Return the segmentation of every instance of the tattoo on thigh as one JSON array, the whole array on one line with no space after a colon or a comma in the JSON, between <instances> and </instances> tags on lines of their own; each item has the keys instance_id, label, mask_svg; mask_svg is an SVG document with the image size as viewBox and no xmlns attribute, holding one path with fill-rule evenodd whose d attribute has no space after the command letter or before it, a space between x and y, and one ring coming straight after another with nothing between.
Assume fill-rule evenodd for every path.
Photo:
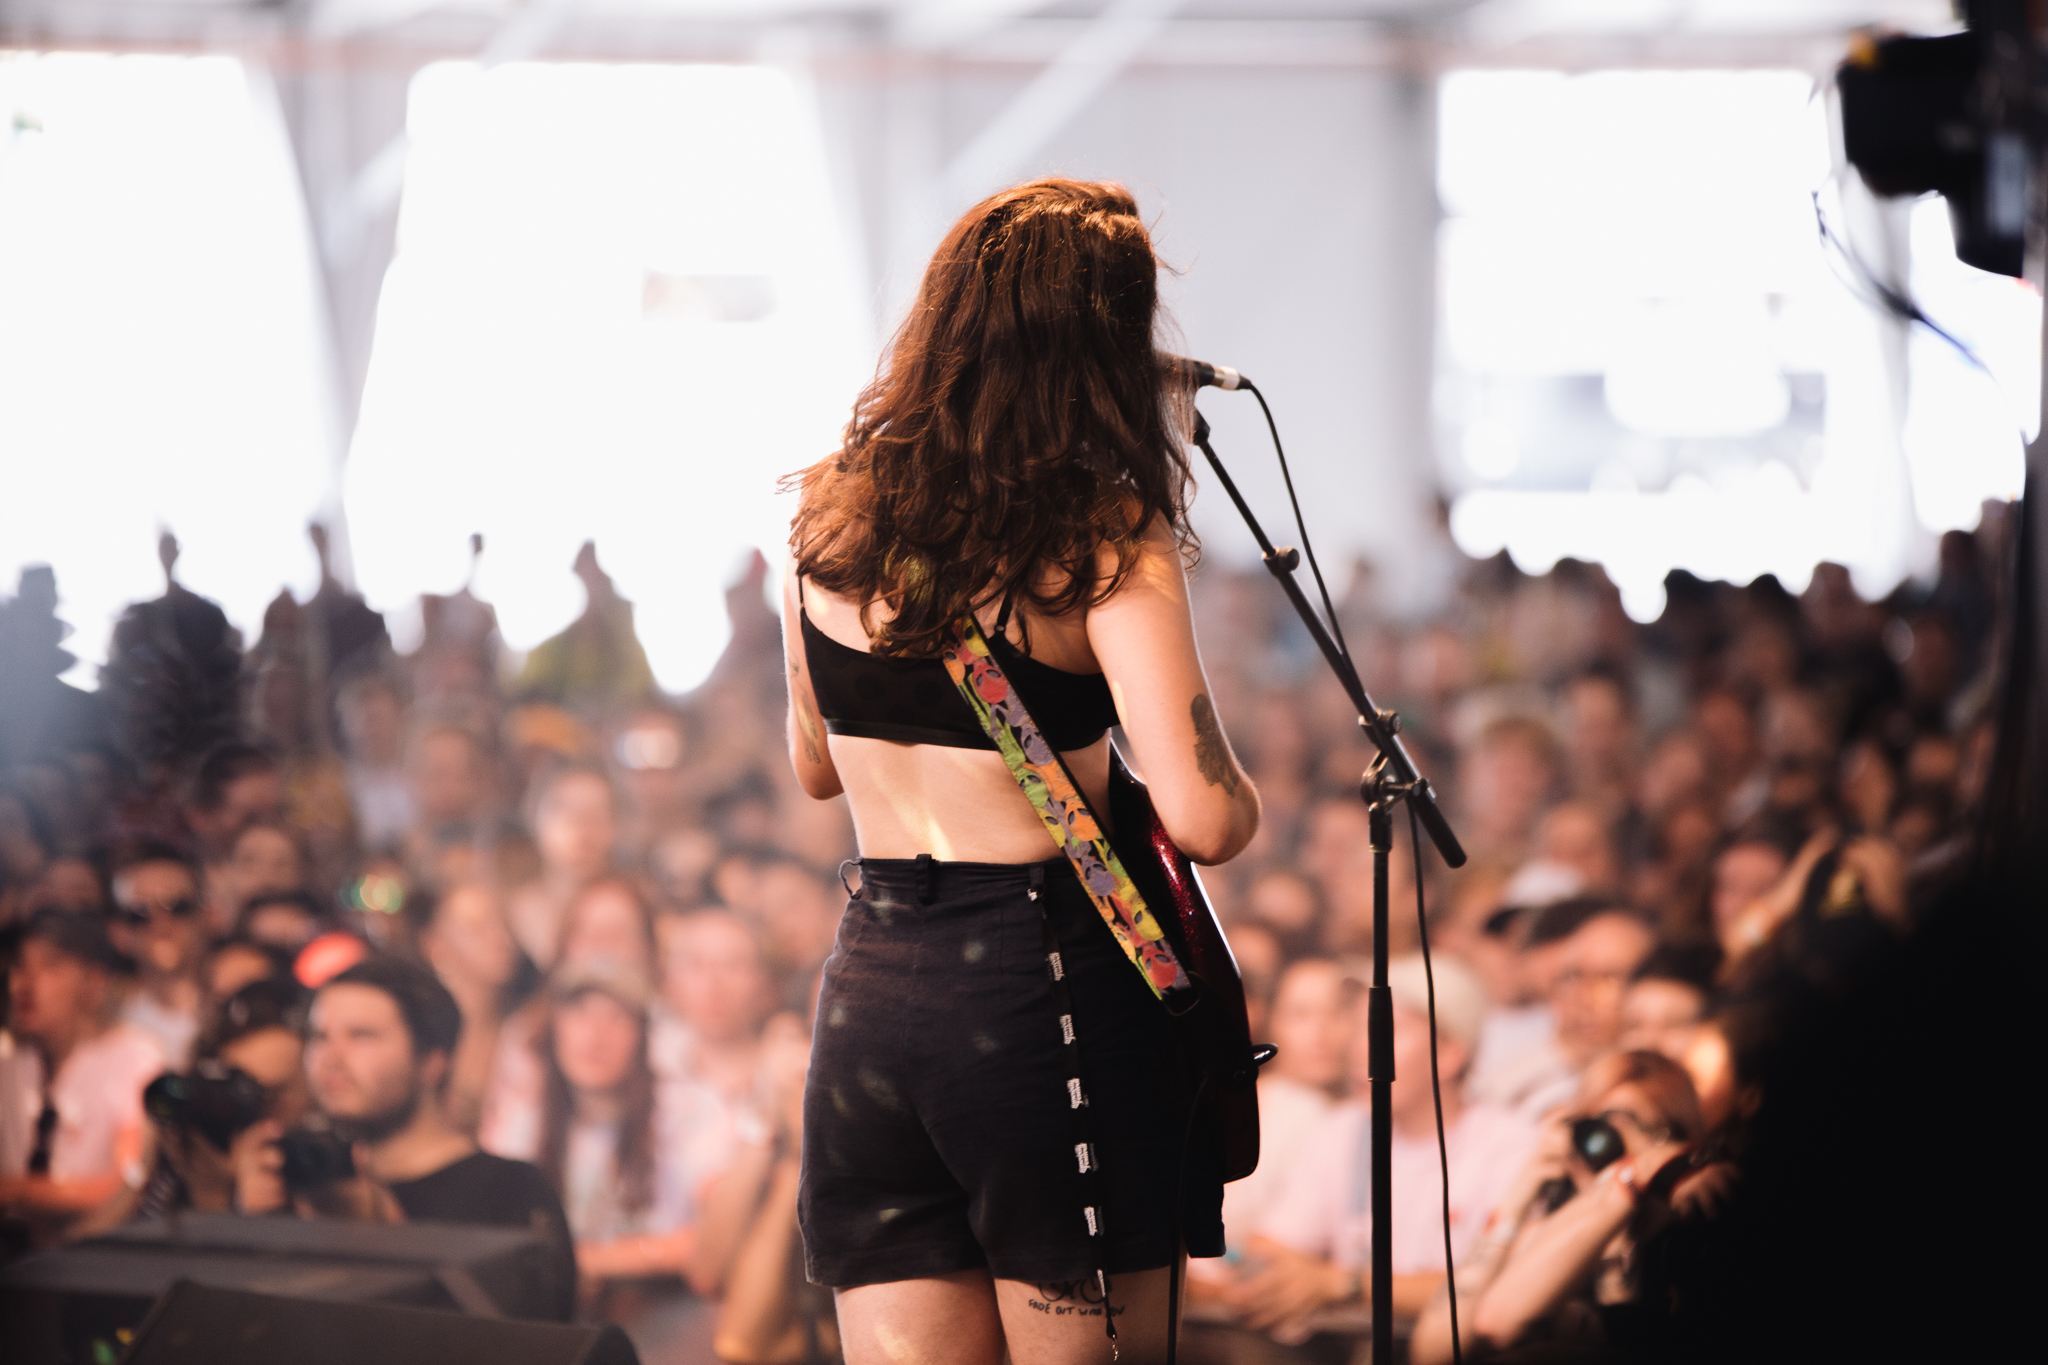
<instances>
[{"instance_id":1,"label":"tattoo on thigh","mask_svg":"<svg viewBox=\"0 0 2048 1365\"><path fill-rule=\"evenodd\" d=\"M1191 705L1191 716L1195 731L1195 756L1200 774L1210 786L1223 786L1228 795L1234 795L1241 780L1220 727L1212 702L1205 692L1195 697Z\"/></svg>"},{"instance_id":2,"label":"tattoo on thigh","mask_svg":"<svg viewBox=\"0 0 2048 1365\"><path fill-rule=\"evenodd\" d=\"M1093 1279L1068 1282L1041 1283L1037 1286L1038 1296L1026 1300L1032 1310L1048 1316L1101 1317L1105 1300ZM1112 1304L1109 1309L1112 1316L1124 1316L1126 1308Z\"/></svg>"}]
</instances>

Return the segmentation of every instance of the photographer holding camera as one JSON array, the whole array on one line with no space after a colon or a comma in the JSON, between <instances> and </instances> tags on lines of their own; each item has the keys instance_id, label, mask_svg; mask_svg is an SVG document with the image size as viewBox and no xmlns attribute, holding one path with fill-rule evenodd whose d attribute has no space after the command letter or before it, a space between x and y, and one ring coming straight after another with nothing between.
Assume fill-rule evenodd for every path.
<instances>
[{"instance_id":1,"label":"photographer holding camera","mask_svg":"<svg viewBox=\"0 0 2048 1365\"><path fill-rule=\"evenodd\" d=\"M1695 1153L1705 1127L1692 1083L1684 1068L1655 1052L1637 1051L1611 1055L1588 1068L1576 1103L1548 1116L1536 1151L1493 1214L1480 1249L1458 1266L1460 1312L1467 1350L1478 1354L1540 1341L1592 1351L1636 1340L1651 1327L1641 1319L1667 1310L1643 1292L1643 1249L1676 1222L1716 1214L1733 1188L1734 1168L1723 1162L1700 1164ZM1447 1297L1440 1293L1419 1318L1409 1347L1412 1365L1443 1365L1453 1358Z\"/></svg>"},{"instance_id":2,"label":"photographer holding camera","mask_svg":"<svg viewBox=\"0 0 2048 1365\"><path fill-rule=\"evenodd\" d=\"M573 1246L559 1199L537 1167L481 1152L469 1137L449 1123L444 1110L451 1060L461 1029L460 1013L450 993L426 967L396 958L370 958L333 977L317 992L310 1012L304 1066L316 1111L307 1128L290 1130L274 1119L255 1124L235 1146L235 1204L243 1214L295 1213L389 1222L421 1221L529 1228L539 1231L549 1250L546 1286L518 1315L566 1321L573 1314L576 1273Z\"/></svg>"},{"instance_id":3,"label":"photographer holding camera","mask_svg":"<svg viewBox=\"0 0 2048 1365\"><path fill-rule=\"evenodd\" d=\"M144 1179L121 1190L71 1229L73 1237L93 1236L131 1220L187 1210L205 1213L230 1213L234 1206L236 1144L258 1123L267 1118L288 1126L300 1122L311 1107L301 1059L308 993L289 977L252 982L221 1003L210 1026L198 1037L191 1069L159 1075L141 1094L150 1126L145 1138Z\"/></svg>"}]
</instances>

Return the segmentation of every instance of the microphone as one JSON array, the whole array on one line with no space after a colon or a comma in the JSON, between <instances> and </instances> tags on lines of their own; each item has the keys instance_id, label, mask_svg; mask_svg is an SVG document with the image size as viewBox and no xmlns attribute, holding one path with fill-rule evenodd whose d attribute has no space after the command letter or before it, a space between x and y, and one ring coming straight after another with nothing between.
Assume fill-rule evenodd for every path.
<instances>
[{"instance_id":1,"label":"microphone","mask_svg":"<svg viewBox=\"0 0 2048 1365\"><path fill-rule=\"evenodd\" d=\"M1182 369L1190 375L1197 386L1213 386L1228 391L1238 390L1249 386L1248 382L1240 372L1229 367L1212 365L1202 361L1162 354L1169 364Z\"/></svg>"}]
</instances>

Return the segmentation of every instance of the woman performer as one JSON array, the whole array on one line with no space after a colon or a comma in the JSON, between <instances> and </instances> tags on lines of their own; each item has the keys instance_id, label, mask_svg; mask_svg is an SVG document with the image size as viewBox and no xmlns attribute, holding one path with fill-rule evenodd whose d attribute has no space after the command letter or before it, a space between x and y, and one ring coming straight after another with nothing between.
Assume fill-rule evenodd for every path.
<instances>
[{"instance_id":1,"label":"woman performer","mask_svg":"<svg viewBox=\"0 0 2048 1365\"><path fill-rule=\"evenodd\" d=\"M1221 1255L1221 1183L1199 1137L1183 1172L1189 1089L1170 1017L1113 935L940 658L970 610L994 656L1097 814L1106 818L1110 726L1122 724L1168 833L1195 862L1223 863L1256 832L1259 801L1220 729L1195 644L1186 591L1189 387L1154 350L1159 265L1131 195L1119 185L1043 180L1004 191L970 210L940 245L883 372L859 399L840 452L803 472L784 601L792 763L811 797L847 796L857 830L859 879L824 974L805 1104L800 1214L811 1280L834 1287L847 1361L960 1365L1162 1359L1170 1269L1179 1254Z\"/></svg>"}]
</instances>

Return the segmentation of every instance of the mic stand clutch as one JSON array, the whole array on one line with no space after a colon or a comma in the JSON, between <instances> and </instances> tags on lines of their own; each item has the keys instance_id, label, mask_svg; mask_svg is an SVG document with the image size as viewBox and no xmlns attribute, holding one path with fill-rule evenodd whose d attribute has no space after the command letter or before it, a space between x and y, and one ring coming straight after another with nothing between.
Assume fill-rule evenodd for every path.
<instances>
[{"instance_id":1,"label":"mic stand clutch","mask_svg":"<svg viewBox=\"0 0 2048 1365\"><path fill-rule=\"evenodd\" d=\"M1356 710L1361 727L1380 753L1361 781L1361 796L1368 808L1373 871L1373 972L1368 994L1368 1037L1370 1104L1371 1265L1370 1270L1373 1361L1393 1361L1391 1298L1391 1084L1394 1074L1392 1001L1388 986L1388 858L1392 845L1392 810L1406 800L1448 866L1461 867L1468 858L1438 806L1430 783L1420 774L1399 736L1399 716L1374 706L1346 653L1338 647L1294 576L1301 559L1295 548L1274 547L1213 449L1207 422L1197 411L1193 438L1256 540L1265 565L1281 587Z\"/></svg>"}]
</instances>

